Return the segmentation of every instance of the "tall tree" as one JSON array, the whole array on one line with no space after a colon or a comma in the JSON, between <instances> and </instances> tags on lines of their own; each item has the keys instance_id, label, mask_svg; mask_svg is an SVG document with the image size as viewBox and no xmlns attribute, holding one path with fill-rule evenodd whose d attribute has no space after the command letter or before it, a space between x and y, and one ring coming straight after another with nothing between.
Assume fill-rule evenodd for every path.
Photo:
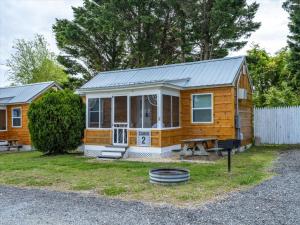
<instances>
[{"instance_id":1,"label":"tall tree","mask_svg":"<svg viewBox=\"0 0 300 225\"><path fill-rule=\"evenodd\" d=\"M115 6L118 4L113 1L107 0L102 1L98 0L93 1L85 0L82 7L73 7L74 20L70 21L65 19L57 20L53 28L55 33L58 46L65 53L57 59L68 69L68 73L74 75L79 73L87 80L91 78L96 72L109 70L113 69L122 68L124 63L125 45L125 35L123 21L120 19Z\"/></svg>"},{"instance_id":2,"label":"tall tree","mask_svg":"<svg viewBox=\"0 0 300 225\"><path fill-rule=\"evenodd\" d=\"M13 47L15 49L15 53L11 55L10 59L7 61L7 65L9 68L9 79L15 84L26 84L38 82L51 81L55 81L59 83L67 82L67 75L64 71L63 67L58 64L53 53L49 51L47 47L47 43L44 37L40 35L36 35L33 41L27 41L23 39L19 39Z\"/></svg>"},{"instance_id":3,"label":"tall tree","mask_svg":"<svg viewBox=\"0 0 300 225\"><path fill-rule=\"evenodd\" d=\"M259 5L255 2L248 5L246 0L205 0L201 1L193 0L189 0L189 4L192 8L191 14L193 36L192 38L194 42L195 55L198 60L204 60L222 57L228 55L229 51L237 51L246 45L248 39L252 33L260 27L260 23L253 20L258 9Z\"/></svg>"},{"instance_id":4,"label":"tall tree","mask_svg":"<svg viewBox=\"0 0 300 225\"><path fill-rule=\"evenodd\" d=\"M289 65L292 75L293 73L294 89L300 90L300 37L300 1L298 0L286 0L283 5L283 8L289 13L289 17L290 21L288 27L289 25L290 34L288 37L288 45L290 49L291 54L290 55Z\"/></svg>"},{"instance_id":5,"label":"tall tree","mask_svg":"<svg viewBox=\"0 0 300 225\"><path fill-rule=\"evenodd\" d=\"M86 80L93 76L96 72L124 68L130 68L165 64L188 61L201 60L226 56L230 50L237 50L243 47L251 33L257 29L260 24L252 21L259 6L257 3L247 4L245 0L201 0L189 0L185 1L175 0L84 0L83 7L73 7L74 20L57 20L53 27L58 45L64 54L59 57L59 61L66 67L71 74L82 74Z\"/></svg>"},{"instance_id":6,"label":"tall tree","mask_svg":"<svg viewBox=\"0 0 300 225\"><path fill-rule=\"evenodd\" d=\"M247 57L247 61L249 72L253 82L254 88L254 104L259 107L272 106L295 105L300 104L300 97L294 89L294 83L291 78L292 76L288 66L290 56L290 52L288 48L283 48L273 56L268 53L257 45L254 45L253 48L248 51Z\"/></svg>"}]
</instances>

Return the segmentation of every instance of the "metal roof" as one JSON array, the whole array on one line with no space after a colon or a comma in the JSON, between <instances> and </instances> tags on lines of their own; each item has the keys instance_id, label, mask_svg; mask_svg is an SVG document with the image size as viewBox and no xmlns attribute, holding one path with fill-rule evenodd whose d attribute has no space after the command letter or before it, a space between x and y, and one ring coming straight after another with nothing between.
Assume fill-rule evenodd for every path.
<instances>
[{"instance_id":1,"label":"metal roof","mask_svg":"<svg viewBox=\"0 0 300 225\"><path fill-rule=\"evenodd\" d=\"M232 84L246 57L240 56L238 57L229 57L218 59L185 63L166 65L142 68L101 72L81 87L78 91L83 92L89 89L102 89L118 87L126 87L159 83L170 84L183 88L206 86L228 85Z\"/></svg>"},{"instance_id":2,"label":"metal roof","mask_svg":"<svg viewBox=\"0 0 300 225\"><path fill-rule=\"evenodd\" d=\"M51 81L52 82L47 82L37 83L20 86L16 86L6 87L0 88L0 105L5 105L14 104L25 103L29 102L35 97L42 93L44 91L53 86L57 86L56 83Z\"/></svg>"}]
</instances>

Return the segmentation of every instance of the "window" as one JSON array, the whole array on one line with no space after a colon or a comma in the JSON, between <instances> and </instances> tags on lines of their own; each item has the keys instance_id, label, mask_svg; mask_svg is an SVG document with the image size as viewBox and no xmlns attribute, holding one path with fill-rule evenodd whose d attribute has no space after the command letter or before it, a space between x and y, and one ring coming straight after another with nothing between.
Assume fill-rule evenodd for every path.
<instances>
[{"instance_id":1,"label":"window","mask_svg":"<svg viewBox=\"0 0 300 225\"><path fill-rule=\"evenodd\" d=\"M209 123L213 122L212 109L212 94L194 94L196 95L192 95L192 119L193 123Z\"/></svg>"},{"instance_id":2,"label":"window","mask_svg":"<svg viewBox=\"0 0 300 225\"><path fill-rule=\"evenodd\" d=\"M88 100L88 127L91 128L110 128L111 126L111 98L91 98L89 99Z\"/></svg>"},{"instance_id":3,"label":"window","mask_svg":"<svg viewBox=\"0 0 300 225\"><path fill-rule=\"evenodd\" d=\"M145 95L143 96L132 96L130 99L130 127L133 128L157 128L157 95Z\"/></svg>"},{"instance_id":4,"label":"window","mask_svg":"<svg viewBox=\"0 0 300 225\"><path fill-rule=\"evenodd\" d=\"M100 114L99 105L99 99L97 98L90 98L92 99L88 99L88 127L91 128L99 128L99 112Z\"/></svg>"},{"instance_id":5,"label":"window","mask_svg":"<svg viewBox=\"0 0 300 225\"><path fill-rule=\"evenodd\" d=\"M6 126L7 124L7 118L6 109L0 109L0 131L4 131L8 128Z\"/></svg>"},{"instance_id":6,"label":"window","mask_svg":"<svg viewBox=\"0 0 300 225\"><path fill-rule=\"evenodd\" d=\"M164 128L175 127L179 127L179 97L175 96L165 95L163 95L163 126Z\"/></svg>"},{"instance_id":7,"label":"window","mask_svg":"<svg viewBox=\"0 0 300 225\"><path fill-rule=\"evenodd\" d=\"M12 127L21 127L22 122L21 115L22 117L21 112L21 108L13 108L12 111Z\"/></svg>"}]
</instances>

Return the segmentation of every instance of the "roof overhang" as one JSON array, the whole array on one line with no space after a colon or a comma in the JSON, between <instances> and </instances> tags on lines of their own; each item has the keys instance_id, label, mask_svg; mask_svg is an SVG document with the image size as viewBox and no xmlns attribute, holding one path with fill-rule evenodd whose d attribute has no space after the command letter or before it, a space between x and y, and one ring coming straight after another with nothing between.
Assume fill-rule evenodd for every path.
<instances>
[{"instance_id":1,"label":"roof overhang","mask_svg":"<svg viewBox=\"0 0 300 225\"><path fill-rule=\"evenodd\" d=\"M78 89L77 88L76 93L83 96L88 93L101 92L111 92L123 90L125 91L134 89L134 90L138 89L153 88L170 88L176 90L183 90L202 89L213 88L230 87L234 87L234 84L230 83L226 84L213 85L197 86L192 86L184 87L168 83L157 83L155 84L134 85L128 86L130 85L124 86L116 86L101 88L84 88Z\"/></svg>"},{"instance_id":2,"label":"roof overhang","mask_svg":"<svg viewBox=\"0 0 300 225\"><path fill-rule=\"evenodd\" d=\"M180 86L175 84L172 84L164 82L156 82L158 83L144 84L135 84L123 86L115 86L96 88L98 87L92 88L81 88L76 90L76 93L80 94L78 95L83 95L87 93L98 92L103 92L114 91L138 89L153 88L169 88L177 90L181 90L184 88Z\"/></svg>"}]
</instances>

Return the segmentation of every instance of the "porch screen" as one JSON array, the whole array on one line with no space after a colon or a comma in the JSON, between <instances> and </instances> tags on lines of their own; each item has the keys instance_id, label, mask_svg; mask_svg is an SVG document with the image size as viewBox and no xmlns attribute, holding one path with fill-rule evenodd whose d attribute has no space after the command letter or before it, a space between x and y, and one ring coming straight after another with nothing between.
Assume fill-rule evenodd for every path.
<instances>
[{"instance_id":1,"label":"porch screen","mask_svg":"<svg viewBox=\"0 0 300 225\"><path fill-rule=\"evenodd\" d=\"M175 96L165 95L163 95L163 126L164 128L175 127L179 127L179 97Z\"/></svg>"},{"instance_id":2,"label":"porch screen","mask_svg":"<svg viewBox=\"0 0 300 225\"><path fill-rule=\"evenodd\" d=\"M157 128L157 96L155 95L145 95L144 98L144 107L143 124L143 128Z\"/></svg>"},{"instance_id":3,"label":"porch screen","mask_svg":"<svg viewBox=\"0 0 300 225\"><path fill-rule=\"evenodd\" d=\"M0 109L0 130L6 130L6 110L4 109Z\"/></svg>"},{"instance_id":4,"label":"porch screen","mask_svg":"<svg viewBox=\"0 0 300 225\"><path fill-rule=\"evenodd\" d=\"M133 128L157 128L157 96L155 95L146 95L142 96L131 96L130 99L130 127Z\"/></svg>"},{"instance_id":5,"label":"porch screen","mask_svg":"<svg viewBox=\"0 0 300 225\"><path fill-rule=\"evenodd\" d=\"M142 128L142 96L132 96L130 99L130 127L133 128Z\"/></svg>"},{"instance_id":6,"label":"porch screen","mask_svg":"<svg viewBox=\"0 0 300 225\"><path fill-rule=\"evenodd\" d=\"M111 128L111 98L101 98L100 101L100 107L101 111L100 116L100 127L103 128Z\"/></svg>"}]
</instances>

